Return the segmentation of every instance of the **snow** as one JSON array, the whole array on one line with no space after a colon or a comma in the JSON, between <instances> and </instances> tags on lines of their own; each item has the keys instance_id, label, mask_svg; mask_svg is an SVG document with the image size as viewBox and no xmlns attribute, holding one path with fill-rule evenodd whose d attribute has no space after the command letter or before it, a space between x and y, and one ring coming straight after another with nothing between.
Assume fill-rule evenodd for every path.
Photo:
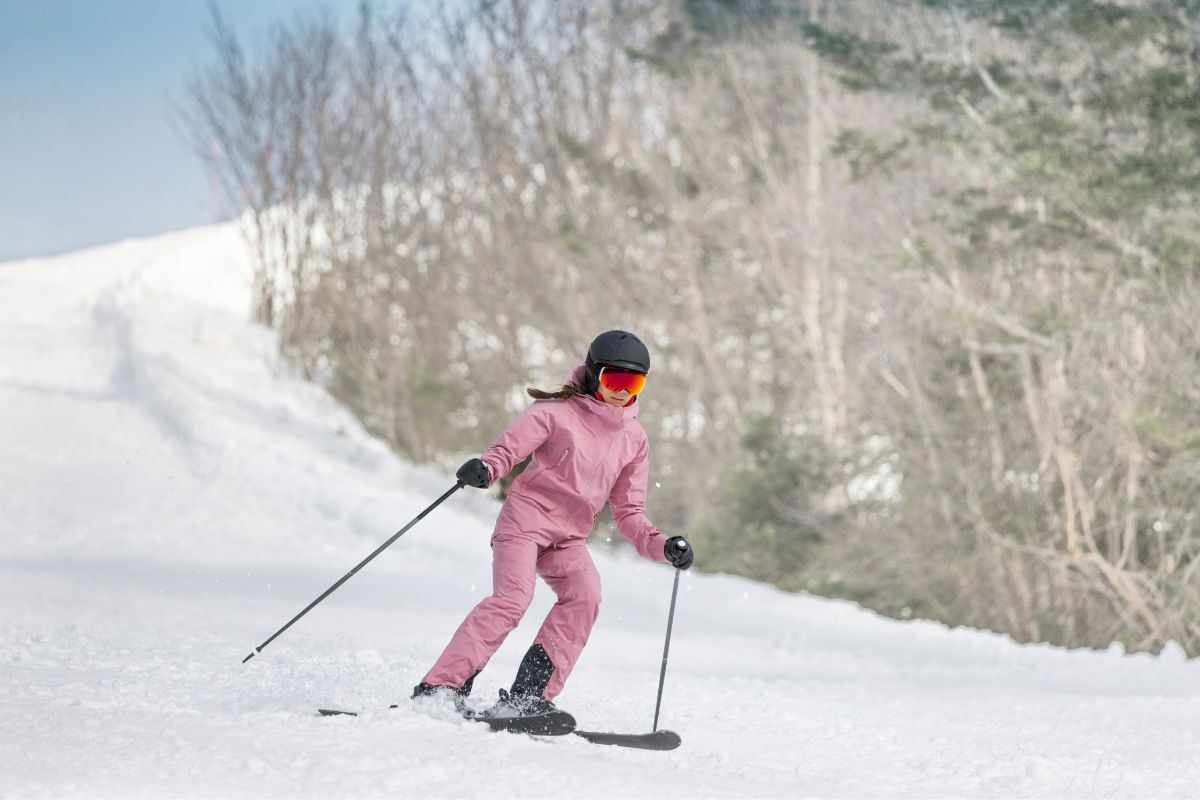
<instances>
[{"instance_id":1,"label":"snow","mask_svg":"<svg viewBox=\"0 0 1200 800\"><path fill-rule=\"evenodd\" d=\"M682 580L660 724L681 734L683 747L666 753L600 747L571 736L553 740L495 733L404 700L490 581L488 537L498 506L484 494L459 492L256 658L240 663L248 652L453 483L448 472L406 464L368 436L346 411L279 361L272 332L249 324L249 270L235 226L221 225L0 266L0 798L212 797L931 798L1195 798L1200 784L1200 667L1171 647L1158 657L1016 645L1000 635L883 619L849 604L786 593L737 577L686 573ZM672 576L669 567L593 547L606 592L600 622L559 703L591 729L644 733L651 727ZM552 598L541 585L534 606L475 685L479 704L506 686ZM320 718L318 705L364 709L364 716Z\"/></svg>"}]
</instances>

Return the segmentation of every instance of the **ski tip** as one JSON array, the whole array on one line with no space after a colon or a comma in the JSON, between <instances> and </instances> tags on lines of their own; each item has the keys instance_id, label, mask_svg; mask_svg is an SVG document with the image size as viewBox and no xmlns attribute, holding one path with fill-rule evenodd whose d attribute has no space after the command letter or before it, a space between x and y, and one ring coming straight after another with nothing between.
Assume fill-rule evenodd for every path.
<instances>
[{"instance_id":1,"label":"ski tip","mask_svg":"<svg viewBox=\"0 0 1200 800\"><path fill-rule=\"evenodd\" d=\"M663 746L663 749L672 750L678 748L682 743L682 738L676 733L669 730L660 730L651 735L656 737Z\"/></svg>"},{"instance_id":2,"label":"ski tip","mask_svg":"<svg viewBox=\"0 0 1200 800\"><path fill-rule=\"evenodd\" d=\"M358 712L347 711L345 710L320 708L317 710L320 716L326 716L344 715L348 716L358 716Z\"/></svg>"}]
</instances>

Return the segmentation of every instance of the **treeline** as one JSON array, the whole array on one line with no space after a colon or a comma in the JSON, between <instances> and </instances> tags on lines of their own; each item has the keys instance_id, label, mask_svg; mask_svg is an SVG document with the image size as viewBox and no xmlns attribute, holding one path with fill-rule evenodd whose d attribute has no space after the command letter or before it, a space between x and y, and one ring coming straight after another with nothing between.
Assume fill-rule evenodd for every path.
<instances>
[{"instance_id":1,"label":"treeline","mask_svg":"<svg viewBox=\"0 0 1200 800\"><path fill-rule=\"evenodd\" d=\"M1195 495L1200 483L1199 263L1200 259L1200 4L1183 0L968 0L830 1L466 0L437 6L362 7L350 31L331 17L301 17L276 28L262 58L252 63L219 14L213 13L214 64L196 78L184 116L195 145L244 216L257 261L255 318L279 329L283 351L407 457L432 461L478 451L525 403L524 386L558 386L596 332L618 326L639 332L656 359L641 416L652 440L652 518L695 539L705 569L751 575L789 588L854 599L882 612L1001 630L1020 640L1152 650L1171 639L1200 652Z\"/></svg>"}]
</instances>

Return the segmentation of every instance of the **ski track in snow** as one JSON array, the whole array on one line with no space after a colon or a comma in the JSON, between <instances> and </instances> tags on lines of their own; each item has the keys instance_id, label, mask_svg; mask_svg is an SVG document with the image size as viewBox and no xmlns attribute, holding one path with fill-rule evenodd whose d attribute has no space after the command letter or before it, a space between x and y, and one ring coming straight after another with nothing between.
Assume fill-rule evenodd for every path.
<instances>
[{"instance_id":1,"label":"ski track in snow","mask_svg":"<svg viewBox=\"0 0 1200 800\"><path fill-rule=\"evenodd\" d=\"M1171 647L1158 657L1016 645L1000 635L885 620L849 604L784 593L744 579L687 573L682 580L661 724L682 734L684 746L669 754L601 747L570 736L554 740L502 734L402 701L491 581L488 535L499 505L483 494L458 493L247 665L242 657L454 482L450 470L412 467L391 454L317 387L299 380L277 357L273 333L247 323L249 271L235 227L228 223L42 259L0 264L0 738L0 798L198 797L945 798L1192 798L1200 796L1200 668ZM588 729L643 732L651 727L671 580L669 568L595 545L605 596L600 621L560 703ZM478 705L506 686L553 597L540 584L534 606L475 685ZM319 718L317 706L363 709L361 718Z\"/></svg>"}]
</instances>

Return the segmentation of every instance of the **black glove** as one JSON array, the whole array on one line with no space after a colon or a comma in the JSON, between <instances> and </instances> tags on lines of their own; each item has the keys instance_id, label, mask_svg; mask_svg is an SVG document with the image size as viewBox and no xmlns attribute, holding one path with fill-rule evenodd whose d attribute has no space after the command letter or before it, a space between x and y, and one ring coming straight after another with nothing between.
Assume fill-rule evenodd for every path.
<instances>
[{"instance_id":1,"label":"black glove","mask_svg":"<svg viewBox=\"0 0 1200 800\"><path fill-rule=\"evenodd\" d=\"M458 481L464 485L479 488L487 488L490 481L490 475L487 467L481 459L473 458L464 463L458 470L456 474Z\"/></svg>"},{"instance_id":2,"label":"black glove","mask_svg":"<svg viewBox=\"0 0 1200 800\"><path fill-rule=\"evenodd\" d=\"M667 539L664 548L664 554L667 560L675 567L682 570L686 570L692 565L694 558L693 550L685 538L681 536L674 536Z\"/></svg>"}]
</instances>

